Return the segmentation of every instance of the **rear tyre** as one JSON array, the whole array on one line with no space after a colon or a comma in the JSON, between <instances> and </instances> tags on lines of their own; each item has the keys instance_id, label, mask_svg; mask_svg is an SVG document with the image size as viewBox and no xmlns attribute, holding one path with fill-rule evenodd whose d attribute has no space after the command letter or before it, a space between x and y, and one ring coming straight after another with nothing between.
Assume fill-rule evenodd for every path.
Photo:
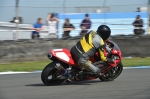
<instances>
[{"instance_id":1,"label":"rear tyre","mask_svg":"<svg viewBox=\"0 0 150 99\"><path fill-rule=\"evenodd\" d=\"M43 70L41 74L41 79L44 84L48 86L59 85L65 81L65 79L56 79L56 75L55 77L57 71L58 70L54 68L54 66L55 62L52 62L48 64ZM50 77L52 78L49 78Z\"/></svg>"},{"instance_id":2,"label":"rear tyre","mask_svg":"<svg viewBox=\"0 0 150 99\"><path fill-rule=\"evenodd\" d=\"M103 81L112 81L118 77L122 72L123 68L123 64L120 62L116 67L115 73L112 73L115 71L113 69L108 72L105 74L99 77L100 80Z\"/></svg>"}]
</instances>

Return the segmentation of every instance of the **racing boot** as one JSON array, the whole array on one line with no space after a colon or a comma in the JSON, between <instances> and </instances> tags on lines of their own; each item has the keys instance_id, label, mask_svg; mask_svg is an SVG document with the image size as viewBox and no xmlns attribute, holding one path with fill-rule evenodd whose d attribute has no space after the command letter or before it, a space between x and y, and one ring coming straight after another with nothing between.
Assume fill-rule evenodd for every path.
<instances>
[{"instance_id":1,"label":"racing boot","mask_svg":"<svg viewBox=\"0 0 150 99\"><path fill-rule=\"evenodd\" d=\"M98 75L99 77L101 70L99 67L95 66L88 61L82 66L82 67L88 71L92 73L92 75Z\"/></svg>"},{"instance_id":2,"label":"racing boot","mask_svg":"<svg viewBox=\"0 0 150 99\"><path fill-rule=\"evenodd\" d=\"M97 70L97 71L94 75L95 77L99 77L101 73L101 68L97 67L96 66Z\"/></svg>"}]
</instances>

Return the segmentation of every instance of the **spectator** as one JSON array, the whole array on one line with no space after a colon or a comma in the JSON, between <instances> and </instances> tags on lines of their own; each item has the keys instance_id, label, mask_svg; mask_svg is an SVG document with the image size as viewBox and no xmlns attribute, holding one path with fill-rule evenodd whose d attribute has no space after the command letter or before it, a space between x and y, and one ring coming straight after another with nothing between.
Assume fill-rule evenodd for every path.
<instances>
[{"instance_id":1,"label":"spectator","mask_svg":"<svg viewBox=\"0 0 150 99\"><path fill-rule=\"evenodd\" d=\"M138 7L136 12L141 12L139 7Z\"/></svg>"},{"instance_id":2,"label":"spectator","mask_svg":"<svg viewBox=\"0 0 150 99\"><path fill-rule=\"evenodd\" d=\"M66 17L65 22L63 26L64 34L63 32L63 37L67 36L71 36L69 35L70 31L75 29L75 27L70 23L68 17L67 19Z\"/></svg>"},{"instance_id":3,"label":"spectator","mask_svg":"<svg viewBox=\"0 0 150 99\"><path fill-rule=\"evenodd\" d=\"M82 29L80 35L84 36L88 31L89 30L86 30L91 28L91 22L89 18L89 15L87 14L85 14L85 19L81 22L80 27Z\"/></svg>"},{"instance_id":4,"label":"spectator","mask_svg":"<svg viewBox=\"0 0 150 99\"><path fill-rule=\"evenodd\" d=\"M136 35L140 35L144 34L145 30L141 27L143 27L143 21L140 17L140 15L137 15L136 19L133 23L134 28L135 26L134 31L135 36Z\"/></svg>"},{"instance_id":5,"label":"spectator","mask_svg":"<svg viewBox=\"0 0 150 99\"><path fill-rule=\"evenodd\" d=\"M34 24L33 25L33 26L29 29L34 30L36 31L33 31L31 37L32 39L37 38L41 37L40 36L39 33L41 30L45 30L44 29L42 22L42 18L38 18L37 22Z\"/></svg>"},{"instance_id":6,"label":"spectator","mask_svg":"<svg viewBox=\"0 0 150 99\"><path fill-rule=\"evenodd\" d=\"M49 14L46 20L48 24L48 31L50 38L57 38L57 25L59 21L60 23L59 19L58 19L53 15L55 14Z\"/></svg>"}]
</instances>

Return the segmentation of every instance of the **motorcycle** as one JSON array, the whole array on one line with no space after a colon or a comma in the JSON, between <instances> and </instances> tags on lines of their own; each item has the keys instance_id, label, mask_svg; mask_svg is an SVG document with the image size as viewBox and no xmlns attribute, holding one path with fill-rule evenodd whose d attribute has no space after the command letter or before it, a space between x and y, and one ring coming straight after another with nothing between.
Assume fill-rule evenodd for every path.
<instances>
[{"instance_id":1,"label":"motorcycle","mask_svg":"<svg viewBox=\"0 0 150 99\"><path fill-rule=\"evenodd\" d=\"M65 75L62 75L59 69L55 67L60 67L67 70L71 75L71 77L72 81L76 82L80 81L97 79L98 78L102 81L112 81L118 77L121 73L123 69L123 65L121 61L122 59L122 55L121 51L117 45L117 44L112 41L108 40L106 42L105 40L106 47L104 50L104 55L109 58L112 58L113 60L113 62L107 63L101 61L98 56L98 52L97 54L96 52L94 56L90 58L90 60L94 65L95 66L99 66L100 69L101 67L101 71L100 75L96 76L92 74L92 73L85 70L82 70L80 69L78 64L74 62L74 61L69 50L65 48L61 49L52 49L48 55L48 58L53 61L47 65L43 70L41 74L41 79L44 84L48 86L57 85L61 84L62 83L66 80L64 76Z\"/></svg>"}]
</instances>

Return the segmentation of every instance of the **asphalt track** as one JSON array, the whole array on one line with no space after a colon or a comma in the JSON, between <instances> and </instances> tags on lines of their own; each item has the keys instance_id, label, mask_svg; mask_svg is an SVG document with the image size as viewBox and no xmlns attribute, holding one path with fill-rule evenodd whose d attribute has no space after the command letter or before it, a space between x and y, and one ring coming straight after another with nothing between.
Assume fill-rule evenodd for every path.
<instances>
[{"instance_id":1,"label":"asphalt track","mask_svg":"<svg viewBox=\"0 0 150 99\"><path fill-rule=\"evenodd\" d=\"M122 74L115 81L107 82L102 82L99 80L87 81L75 83L66 84L65 82L64 84L57 86L45 86L41 81L40 77L40 73L22 74L2 75L0 75L0 99L150 99L150 69L125 69L127 70L123 70Z\"/></svg>"}]
</instances>

